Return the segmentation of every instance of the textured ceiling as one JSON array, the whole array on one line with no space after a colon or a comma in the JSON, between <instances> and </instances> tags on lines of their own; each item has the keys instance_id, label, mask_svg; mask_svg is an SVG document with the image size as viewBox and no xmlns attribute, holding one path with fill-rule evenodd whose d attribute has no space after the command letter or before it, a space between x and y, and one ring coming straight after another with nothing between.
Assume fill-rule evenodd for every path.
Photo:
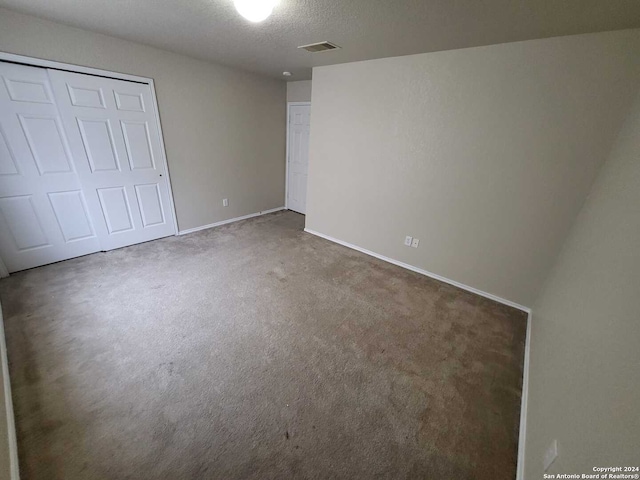
<instances>
[{"instance_id":1,"label":"textured ceiling","mask_svg":"<svg viewBox=\"0 0 640 480\"><path fill-rule=\"evenodd\" d=\"M294 72L287 80L302 80L311 78L310 67L331 64L572 34L640 27L640 0L296 0L281 0L271 17L262 23L254 25L238 15L231 0L0 0L0 5L21 12L247 70L280 78L283 71ZM340 50L312 54L295 48L299 45L328 40L344 47Z\"/></svg>"}]
</instances>

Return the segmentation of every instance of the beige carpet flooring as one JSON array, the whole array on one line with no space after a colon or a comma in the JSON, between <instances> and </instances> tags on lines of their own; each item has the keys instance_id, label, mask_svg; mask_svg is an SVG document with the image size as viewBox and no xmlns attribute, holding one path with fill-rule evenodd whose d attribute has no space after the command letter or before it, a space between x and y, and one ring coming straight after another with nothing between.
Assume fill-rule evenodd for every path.
<instances>
[{"instance_id":1,"label":"beige carpet flooring","mask_svg":"<svg viewBox=\"0 0 640 480\"><path fill-rule=\"evenodd\" d=\"M183 479L513 479L515 475L526 317L523 313L302 232L305 217L291 212L281 212L217 228L75 259L15 274L0 282L17 427L22 480Z\"/></svg>"}]
</instances>

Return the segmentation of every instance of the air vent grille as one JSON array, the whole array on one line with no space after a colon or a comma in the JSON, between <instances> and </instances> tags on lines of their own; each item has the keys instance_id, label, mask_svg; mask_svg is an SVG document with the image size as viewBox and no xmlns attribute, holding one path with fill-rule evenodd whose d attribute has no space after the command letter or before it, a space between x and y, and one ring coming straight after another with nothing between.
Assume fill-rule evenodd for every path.
<instances>
[{"instance_id":1,"label":"air vent grille","mask_svg":"<svg viewBox=\"0 0 640 480\"><path fill-rule=\"evenodd\" d=\"M328 51L337 49L342 48L332 43L327 41L320 42L301 46L297 47L303 49L313 53Z\"/></svg>"}]
</instances>

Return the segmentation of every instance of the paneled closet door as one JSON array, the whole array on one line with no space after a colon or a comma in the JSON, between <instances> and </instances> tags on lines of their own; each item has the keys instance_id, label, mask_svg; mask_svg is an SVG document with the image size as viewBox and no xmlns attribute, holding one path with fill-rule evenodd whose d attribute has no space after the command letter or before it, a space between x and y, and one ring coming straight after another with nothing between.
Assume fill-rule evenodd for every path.
<instances>
[{"instance_id":1,"label":"paneled closet door","mask_svg":"<svg viewBox=\"0 0 640 480\"><path fill-rule=\"evenodd\" d=\"M10 273L98 251L100 247L95 225L88 210L88 206L65 134L53 92L45 69L0 62L0 254Z\"/></svg>"},{"instance_id":2,"label":"paneled closet door","mask_svg":"<svg viewBox=\"0 0 640 480\"><path fill-rule=\"evenodd\" d=\"M95 223L102 250L108 250L176 234L166 173L161 156L161 142L150 85L49 69L49 75L73 156L77 163L77 171L85 193L87 204Z\"/></svg>"}]
</instances>

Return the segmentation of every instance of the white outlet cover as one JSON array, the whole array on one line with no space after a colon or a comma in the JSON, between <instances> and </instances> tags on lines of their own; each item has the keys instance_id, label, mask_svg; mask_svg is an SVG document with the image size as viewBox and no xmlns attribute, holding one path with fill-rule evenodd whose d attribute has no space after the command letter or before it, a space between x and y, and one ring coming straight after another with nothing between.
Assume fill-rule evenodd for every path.
<instances>
[{"instance_id":1,"label":"white outlet cover","mask_svg":"<svg viewBox=\"0 0 640 480\"><path fill-rule=\"evenodd\" d=\"M411 246L412 244L413 238L410 236L406 236L405 238L404 245L407 246Z\"/></svg>"},{"instance_id":2,"label":"white outlet cover","mask_svg":"<svg viewBox=\"0 0 640 480\"><path fill-rule=\"evenodd\" d=\"M414 237L411 243L411 247L416 248L418 248L419 244L419 239L415 238Z\"/></svg>"},{"instance_id":3,"label":"white outlet cover","mask_svg":"<svg viewBox=\"0 0 640 480\"><path fill-rule=\"evenodd\" d=\"M227 207L229 204L228 199L224 198L226 199L223 199L223 206Z\"/></svg>"},{"instance_id":4,"label":"white outlet cover","mask_svg":"<svg viewBox=\"0 0 640 480\"><path fill-rule=\"evenodd\" d=\"M555 438L547 450L544 456L543 461L544 471L546 472L554 462L558 456L558 443Z\"/></svg>"}]
</instances>

